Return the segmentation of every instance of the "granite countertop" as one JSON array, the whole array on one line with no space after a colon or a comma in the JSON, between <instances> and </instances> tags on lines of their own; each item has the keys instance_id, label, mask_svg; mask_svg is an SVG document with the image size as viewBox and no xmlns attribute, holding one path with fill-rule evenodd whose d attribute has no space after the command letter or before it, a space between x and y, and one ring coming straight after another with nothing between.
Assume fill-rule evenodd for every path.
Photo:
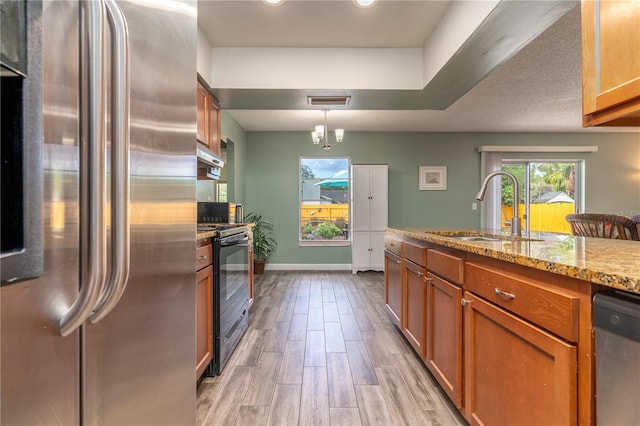
<instances>
[{"instance_id":1,"label":"granite countertop","mask_svg":"<svg viewBox=\"0 0 640 426\"><path fill-rule=\"evenodd\" d=\"M197 231L196 234L196 240L199 241L207 238L211 238L217 236L219 231L215 230L208 230L206 231ZM234 224L227 223L223 223L218 225L229 226L229 225L242 226L246 226L250 228L253 228L255 224L253 223L242 223Z\"/></svg>"},{"instance_id":2,"label":"granite countertop","mask_svg":"<svg viewBox=\"0 0 640 426\"><path fill-rule=\"evenodd\" d=\"M387 231L452 248L550 272L583 280L605 286L640 294L640 242L594 238L576 237L564 234L533 233L529 236L530 240L520 240L500 235L500 231L468 229L388 228ZM468 241L452 238L453 235L475 235L500 236L500 241Z\"/></svg>"},{"instance_id":3,"label":"granite countertop","mask_svg":"<svg viewBox=\"0 0 640 426\"><path fill-rule=\"evenodd\" d=\"M207 231L197 231L196 236L197 241L203 240L204 239L213 237L217 236L218 231L214 230L211 230Z\"/></svg>"}]
</instances>

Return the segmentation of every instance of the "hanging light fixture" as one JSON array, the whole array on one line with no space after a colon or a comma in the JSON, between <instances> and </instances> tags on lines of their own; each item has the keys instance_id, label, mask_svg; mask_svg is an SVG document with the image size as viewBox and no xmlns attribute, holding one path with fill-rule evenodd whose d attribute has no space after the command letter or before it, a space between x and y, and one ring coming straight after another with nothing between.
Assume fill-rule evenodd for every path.
<instances>
[{"instance_id":1,"label":"hanging light fixture","mask_svg":"<svg viewBox=\"0 0 640 426\"><path fill-rule=\"evenodd\" d=\"M320 145L319 144L323 143L323 149L327 150L331 148L328 142L328 134L329 132L327 124L327 116L328 110L323 110L324 114L324 125L315 125L315 130L311 132L313 145L314 144ZM342 143L344 136L344 129L335 129L335 138L337 143Z\"/></svg>"}]
</instances>

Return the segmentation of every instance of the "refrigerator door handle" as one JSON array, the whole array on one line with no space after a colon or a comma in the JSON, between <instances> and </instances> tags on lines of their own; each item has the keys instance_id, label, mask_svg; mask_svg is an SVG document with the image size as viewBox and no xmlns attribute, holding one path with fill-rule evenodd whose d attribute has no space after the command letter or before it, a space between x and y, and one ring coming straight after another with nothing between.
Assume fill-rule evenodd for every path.
<instances>
[{"instance_id":1,"label":"refrigerator door handle","mask_svg":"<svg viewBox=\"0 0 640 426\"><path fill-rule=\"evenodd\" d=\"M104 3L89 0L82 2L81 38L80 117L79 201L80 205L79 254L80 270L79 274L80 288L78 295L71 307L61 318L59 324L59 331L62 336L67 336L81 326L91 313L99 297L106 273L106 232L104 218L105 127L104 118L103 79L102 67Z\"/></svg>"},{"instance_id":2,"label":"refrigerator door handle","mask_svg":"<svg viewBox=\"0 0 640 426\"><path fill-rule=\"evenodd\" d=\"M121 11L114 0L106 0L107 20L111 31L112 67L111 73L112 119L112 153L111 169L112 205L111 216L112 220L111 239L111 271L107 285L104 289L93 313L89 318L92 323L96 323L106 317L118 303L127 285L130 267L130 258L129 185L130 181L129 168L130 147L129 106L130 101L129 80L129 43L127 23Z\"/></svg>"}]
</instances>

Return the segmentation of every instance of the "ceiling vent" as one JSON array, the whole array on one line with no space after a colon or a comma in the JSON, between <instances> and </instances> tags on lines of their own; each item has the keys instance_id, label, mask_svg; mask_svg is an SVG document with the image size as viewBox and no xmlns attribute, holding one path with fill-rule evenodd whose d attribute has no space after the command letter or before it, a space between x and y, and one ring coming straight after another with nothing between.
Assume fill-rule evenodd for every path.
<instances>
[{"instance_id":1,"label":"ceiling vent","mask_svg":"<svg viewBox=\"0 0 640 426\"><path fill-rule=\"evenodd\" d=\"M350 102L351 96L307 96L307 104L314 106L347 106Z\"/></svg>"}]
</instances>

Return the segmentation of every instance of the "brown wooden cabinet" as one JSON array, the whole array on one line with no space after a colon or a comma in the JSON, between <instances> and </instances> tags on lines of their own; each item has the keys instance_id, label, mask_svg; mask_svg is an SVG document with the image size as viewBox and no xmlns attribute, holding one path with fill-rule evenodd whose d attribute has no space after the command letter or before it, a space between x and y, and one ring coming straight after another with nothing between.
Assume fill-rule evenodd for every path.
<instances>
[{"instance_id":1,"label":"brown wooden cabinet","mask_svg":"<svg viewBox=\"0 0 640 426\"><path fill-rule=\"evenodd\" d=\"M471 424L519 424L589 425L595 422L594 348L591 324L593 286L588 282L408 237L399 242L397 234L386 237L385 288L385 302L392 318L447 394ZM398 281L403 283L399 290Z\"/></svg>"},{"instance_id":2,"label":"brown wooden cabinet","mask_svg":"<svg viewBox=\"0 0 640 426\"><path fill-rule=\"evenodd\" d=\"M604 1L582 0L582 62L583 94L583 126L603 125L614 126L640 126L640 42L640 1Z\"/></svg>"},{"instance_id":3,"label":"brown wooden cabinet","mask_svg":"<svg viewBox=\"0 0 640 426\"><path fill-rule=\"evenodd\" d=\"M556 337L536 326L466 291L464 295L465 307L464 339L465 361L464 379L465 387L464 417L473 425L577 425L577 354L575 346Z\"/></svg>"},{"instance_id":4,"label":"brown wooden cabinet","mask_svg":"<svg viewBox=\"0 0 640 426\"><path fill-rule=\"evenodd\" d=\"M427 304L425 308L426 316L426 350L423 356L424 362L450 398L459 409L463 404L462 379L463 363L462 328L463 328L461 299L462 293L461 285L464 280L464 261L461 254L451 250L428 248L426 256L428 260L427 268L429 273L426 278Z\"/></svg>"},{"instance_id":5,"label":"brown wooden cabinet","mask_svg":"<svg viewBox=\"0 0 640 426\"><path fill-rule=\"evenodd\" d=\"M402 304L403 298L402 258L399 256L385 249L385 304L391 315L391 319L397 326L401 327L403 316L403 308Z\"/></svg>"},{"instance_id":6,"label":"brown wooden cabinet","mask_svg":"<svg viewBox=\"0 0 640 426\"><path fill-rule=\"evenodd\" d=\"M471 424L555 424L559 425L594 424L593 336L591 326L592 298L592 285L583 281L476 255L469 254L465 264L464 289L464 347L465 367L464 380L465 400L464 415ZM503 407L506 400L513 401L504 408L496 409L496 404ZM489 395L498 395L500 389L504 389L496 399ZM497 382L502 388L490 385Z\"/></svg>"},{"instance_id":7,"label":"brown wooden cabinet","mask_svg":"<svg viewBox=\"0 0 640 426\"><path fill-rule=\"evenodd\" d=\"M248 261L249 283L248 308L252 306L254 299L254 276L253 243L253 235L252 231L249 231L248 252Z\"/></svg>"},{"instance_id":8,"label":"brown wooden cabinet","mask_svg":"<svg viewBox=\"0 0 640 426\"><path fill-rule=\"evenodd\" d=\"M212 254L212 245L209 239L198 241L198 246L196 250L196 267L197 271L196 276L196 379L199 379L212 361L214 352L213 337L213 277Z\"/></svg>"},{"instance_id":9,"label":"brown wooden cabinet","mask_svg":"<svg viewBox=\"0 0 640 426\"><path fill-rule=\"evenodd\" d=\"M220 106L217 100L211 93L205 82L198 78L196 95L197 99L197 141L205 146L216 154L220 155L220 140L221 136L220 127Z\"/></svg>"},{"instance_id":10,"label":"brown wooden cabinet","mask_svg":"<svg viewBox=\"0 0 640 426\"><path fill-rule=\"evenodd\" d=\"M426 352L424 356L424 362L450 398L459 410L463 405L463 394L462 390L463 370L463 317L461 301L463 292L461 288L431 273L427 275L427 309Z\"/></svg>"},{"instance_id":11,"label":"brown wooden cabinet","mask_svg":"<svg viewBox=\"0 0 640 426\"><path fill-rule=\"evenodd\" d=\"M425 355L427 294L426 273L426 268L405 259L403 264L404 274L403 293L405 310L403 316L404 320L401 328L403 333L416 352L423 358Z\"/></svg>"}]
</instances>

